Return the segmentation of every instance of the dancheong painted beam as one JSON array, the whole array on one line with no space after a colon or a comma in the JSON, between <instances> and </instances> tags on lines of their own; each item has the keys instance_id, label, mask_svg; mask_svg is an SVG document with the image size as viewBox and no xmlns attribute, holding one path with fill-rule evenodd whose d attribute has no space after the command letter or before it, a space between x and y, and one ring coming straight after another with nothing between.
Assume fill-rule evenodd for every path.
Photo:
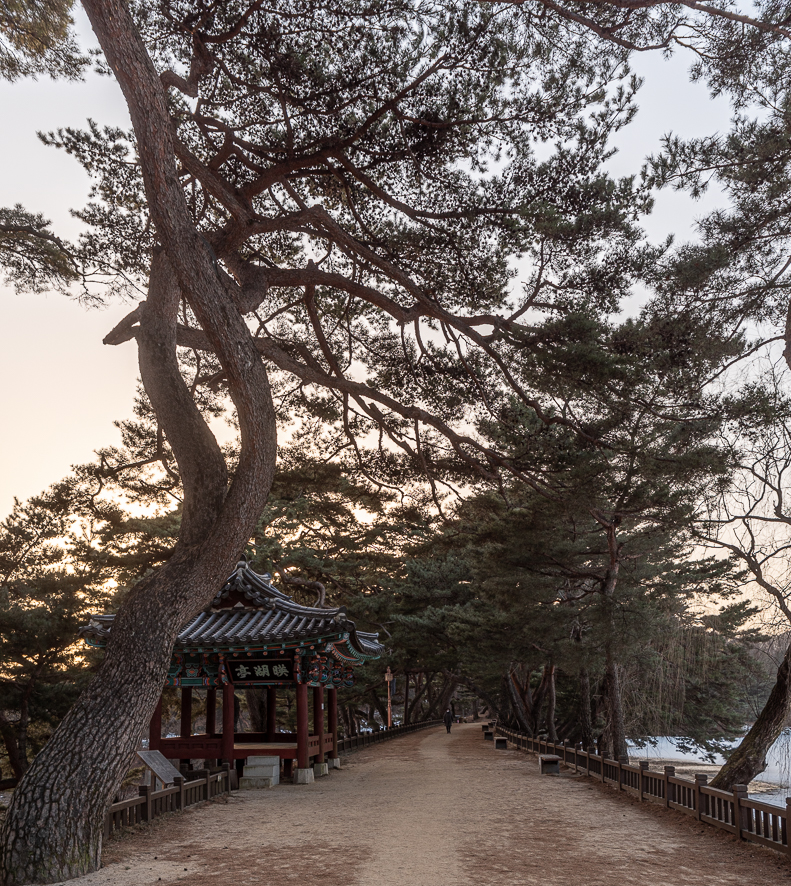
<instances>
[{"instance_id":1,"label":"dancheong painted beam","mask_svg":"<svg viewBox=\"0 0 791 886\"><path fill-rule=\"evenodd\" d=\"M173 650L166 686L182 688L182 734L177 738L161 738L161 706L155 712L151 722L150 745L172 759L236 760L248 757L251 751L297 761L298 768L306 768L310 757L322 762L326 753L335 757L337 744L336 688L354 685L354 668L379 657L383 650L376 634L358 631L343 607L328 609L302 606L273 586L269 574L258 575L242 560L208 607L188 622L180 631ZM234 733L233 714L235 687L267 686L267 733ZM275 733L276 689L289 686L297 687L297 733ZM104 647L111 635L114 621L113 614L93 615L79 633L88 645ZM191 735L192 688L206 688L206 734ZM223 689L222 732L216 733L216 689ZM314 733L309 733L307 686L313 687ZM329 732L324 732L324 688L329 688Z\"/></svg>"}]
</instances>

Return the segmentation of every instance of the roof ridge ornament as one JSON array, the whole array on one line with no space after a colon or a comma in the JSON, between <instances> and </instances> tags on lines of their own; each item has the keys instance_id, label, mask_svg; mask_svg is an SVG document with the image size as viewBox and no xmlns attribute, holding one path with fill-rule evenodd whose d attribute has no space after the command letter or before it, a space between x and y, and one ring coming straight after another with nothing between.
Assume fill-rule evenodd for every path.
<instances>
[{"instance_id":1,"label":"roof ridge ornament","mask_svg":"<svg viewBox=\"0 0 791 886\"><path fill-rule=\"evenodd\" d=\"M328 640L339 659L348 663L368 661L379 657L384 649L376 634L356 631L355 623L349 619L345 606L320 608L301 605L271 584L271 574L256 574L243 556L208 606L183 626L175 642L174 654L201 652L205 649L236 651L243 649L248 655L250 648L279 647L280 655L286 647L303 646L307 637L315 637L318 643ZM89 623L79 628L79 634L89 645L104 646L111 633L115 618L113 612L88 615Z\"/></svg>"}]
</instances>

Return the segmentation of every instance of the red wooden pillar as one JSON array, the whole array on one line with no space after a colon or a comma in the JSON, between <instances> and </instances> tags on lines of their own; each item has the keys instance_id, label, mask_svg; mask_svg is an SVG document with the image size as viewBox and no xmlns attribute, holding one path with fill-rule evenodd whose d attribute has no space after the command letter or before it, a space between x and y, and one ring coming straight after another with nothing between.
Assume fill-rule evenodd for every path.
<instances>
[{"instance_id":1,"label":"red wooden pillar","mask_svg":"<svg viewBox=\"0 0 791 886\"><path fill-rule=\"evenodd\" d=\"M333 759L338 759L338 723L337 700L337 689L333 687L328 690L328 724L329 732L332 734L333 744L331 755Z\"/></svg>"},{"instance_id":2,"label":"red wooden pillar","mask_svg":"<svg viewBox=\"0 0 791 886\"><path fill-rule=\"evenodd\" d=\"M160 696L151 718L149 730L149 750L158 750L160 747L162 715L162 697Z\"/></svg>"},{"instance_id":3,"label":"red wooden pillar","mask_svg":"<svg viewBox=\"0 0 791 886\"><path fill-rule=\"evenodd\" d=\"M234 688L232 683L229 682L223 685L222 730L222 757L224 761L229 762L232 768L234 767Z\"/></svg>"},{"instance_id":4,"label":"red wooden pillar","mask_svg":"<svg viewBox=\"0 0 791 886\"><path fill-rule=\"evenodd\" d=\"M325 756L323 748L324 732L324 690L323 686L313 687L313 714L314 734L318 736L319 740L319 750L315 762L320 764L325 762Z\"/></svg>"},{"instance_id":5,"label":"red wooden pillar","mask_svg":"<svg viewBox=\"0 0 791 886\"><path fill-rule=\"evenodd\" d=\"M216 732L216 688L207 688L206 711L206 734L211 737Z\"/></svg>"},{"instance_id":6,"label":"red wooden pillar","mask_svg":"<svg viewBox=\"0 0 791 886\"><path fill-rule=\"evenodd\" d=\"M308 768L309 757L308 756L308 736L309 732L308 717L308 687L306 683L297 683L296 688L297 720L297 769L304 769Z\"/></svg>"},{"instance_id":7,"label":"red wooden pillar","mask_svg":"<svg viewBox=\"0 0 791 886\"><path fill-rule=\"evenodd\" d=\"M267 742L275 742L276 724L277 688L273 686L267 686Z\"/></svg>"}]
</instances>

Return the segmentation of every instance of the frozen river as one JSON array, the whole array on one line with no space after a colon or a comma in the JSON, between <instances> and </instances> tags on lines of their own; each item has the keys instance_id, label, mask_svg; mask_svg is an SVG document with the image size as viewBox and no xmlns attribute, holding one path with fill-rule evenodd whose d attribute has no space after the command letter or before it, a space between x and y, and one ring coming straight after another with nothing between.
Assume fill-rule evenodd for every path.
<instances>
[{"instance_id":1,"label":"frozen river","mask_svg":"<svg viewBox=\"0 0 791 886\"><path fill-rule=\"evenodd\" d=\"M791 730L785 730L770 751L767 758L768 766L749 787L749 796L763 801L785 806L787 796L791 796ZM682 764L686 767L697 762L702 764L699 771L708 773L711 781L715 770L712 766L721 766L724 762L724 757L716 756L713 764L704 755L678 749L672 737L659 737L652 740L656 743L639 748L629 741L630 759L648 759L652 769L661 768L662 763L675 764ZM685 772L679 774L686 778L690 776ZM739 741L734 741L731 746L737 746Z\"/></svg>"}]
</instances>

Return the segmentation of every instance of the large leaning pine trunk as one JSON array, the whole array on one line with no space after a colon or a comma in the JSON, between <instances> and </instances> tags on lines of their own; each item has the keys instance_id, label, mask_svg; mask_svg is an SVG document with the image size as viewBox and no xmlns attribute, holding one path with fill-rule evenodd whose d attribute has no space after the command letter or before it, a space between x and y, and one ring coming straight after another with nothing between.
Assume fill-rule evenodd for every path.
<instances>
[{"instance_id":1,"label":"large leaning pine trunk","mask_svg":"<svg viewBox=\"0 0 791 886\"><path fill-rule=\"evenodd\" d=\"M791 697L791 646L790 644L778 669L776 682L765 705L756 720L739 745L730 755L727 761L712 782L713 787L724 790L730 790L737 784L747 784L767 768L766 755L787 724Z\"/></svg>"},{"instance_id":2,"label":"large leaning pine trunk","mask_svg":"<svg viewBox=\"0 0 791 886\"><path fill-rule=\"evenodd\" d=\"M176 170L166 95L125 6L117 0L84 0L97 37L125 95L136 134L148 202L161 247L153 260L147 301L139 309L137 333L141 377L158 419L176 458L185 492L180 535L170 561L138 584L118 612L104 660L96 676L29 769L12 797L0 841L0 876L3 886L59 882L99 868L105 810L122 779L128 762L147 725L165 680L173 644L183 622L209 602L250 537L271 488L276 454L276 424L267 375L239 311L223 282L211 249L192 223ZM179 372L176 351L177 311L184 294L223 366L240 423L241 457L231 485L220 448L198 411Z\"/></svg>"}]
</instances>

